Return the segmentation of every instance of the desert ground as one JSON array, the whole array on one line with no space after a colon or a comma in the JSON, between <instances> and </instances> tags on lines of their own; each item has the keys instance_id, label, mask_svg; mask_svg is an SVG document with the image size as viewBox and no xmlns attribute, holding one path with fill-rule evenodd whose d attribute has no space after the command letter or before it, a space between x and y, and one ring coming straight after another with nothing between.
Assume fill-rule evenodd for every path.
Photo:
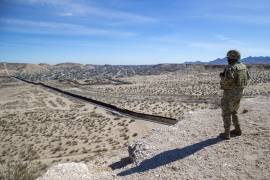
<instances>
[{"instance_id":1,"label":"desert ground","mask_svg":"<svg viewBox=\"0 0 270 180\"><path fill-rule=\"evenodd\" d=\"M90 169L95 170L93 179L113 179L117 178L130 179L210 179L263 179L269 175L269 132L268 114L270 87L270 70L254 68L250 68L251 78L249 85L245 90L242 111L247 108L248 113L242 115L248 118L243 122L250 122L244 128L246 132L253 130L251 135L245 135L233 140L229 143L221 142L195 154L184 160L184 167L180 166L182 159L174 165L167 165L142 171L135 168L137 164L132 164L115 170L111 170L111 165L128 156L127 147L132 144L141 142L150 148L140 149L142 155L138 160L138 164L154 157L159 153L175 148L179 148L215 137L222 129L222 122L220 113L219 104L222 92L219 88L219 77L220 69L203 69L192 68L188 69L150 75L136 75L113 78L121 83L105 80L95 79L91 77L69 81L57 80L47 80L42 82L49 85L77 94L108 103L119 107L138 112L174 118L180 121L175 126L169 127L156 123L115 114L101 107L74 99L41 87L25 83L6 76L6 69L1 71L5 76L0 77L0 127L1 131L0 158L3 170L6 163L19 161L29 161L38 167L38 175L43 173L52 166L60 163L75 162L84 162ZM220 164L216 167L209 167L214 160L224 156L224 162L230 161L234 158L239 158L238 164L228 165ZM237 166L242 173L238 178L236 170L233 174L225 174ZM205 170L205 177L200 167L204 166L206 162L205 167L212 168L211 173ZM215 176L214 172L225 165L224 174L220 171L219 176ZM241 147L234 156L230 145L234 148ZM244 157L251 158L249 162L244 161ZM127 170L134 168L135 174ZM255 112L261 110L261 116ZM257 129L252 129L252 122ZM189 167L194 173L188 172ZM208 119L209 114L215 114ZM253 156L253 149L257 153ZM166 172L170 176L163 176ZM245 153L246 147L250 149ZM252 140L246 141L251 136ZM262 104L256 104L257 100ZM249 170L255 173L245 172ZM213 152L218 153L212 156ZM252 98L252 103L248 100ZM175 143L170 142L175 139ZM257 158L262 158L261 162Z\"/></svg>"},{"instance_id":2,"label":"desert ground","mask_svg":"<svg viewBox=\"0 0 270 180\"><path fill-rule=\"evenodd\" d=\"M38 165L42 169L57 163L66 162L94 161L97 156L101 157L105 156L109 157L118 156L119 150L126 147L132 140L145 136L152 128L160 126L157 124L135 120L131 118L113 114L110 112L89 103L84 103L48 91L39 87L20 82L11 78L3 77L1 79L0 92L1 96L0 103L0 119L1 129L0 158L1 164L19 160L26 161L30 161Z\"/></svg>"},{"instance_id":3,"label":"desert ground","mask_svg":"<svg viewBox=\"0 0 270 180\"><path fill-rule=\"evenodd\" d=\"M135 163L121 168L117 168L111 173L98 174L94 176L103 179L112 179L113 175L120 179L260 179L265 180L269 178L270 174L270 144L269 140L270 134L270 125L269 121L270 113L270 98L260 96L253 98L243 98L239 112L240 120L243 132L243 136L232 137L230 141L225 141L217 136L223 129L221 125L221 112L217 109L210 109L196 110L185 114L185 118L173 127L156 128L147 138L136 141L133 146L136 145L136 150L134 153Z\"/></svg>"},{"instance_id":4,"label":"desert ground","mask_svg":"<svg viewBox=\"0 0 270 180\"><path fill-rule=\"evenodd\" d=\"M115 105L119 107L132 110L138 112L146 113L181 119L185 111L193 110L197 109L214 108L218 106L222 92L219 87L219 70L198 70L190 70L180 71L158 75L124 77L118 79L124 82L128 82L127 84L119 85L110 84L100 85L85 85L81 86L77 84L57 82L59 81L52 81L46 83L66 90L72 92ZM269 70L251 69L250 73L252 78L249 85L245 91L245 97L251 97L259 95L270 95L269 85L270 77Z\"/></svg>"}]
</instances>

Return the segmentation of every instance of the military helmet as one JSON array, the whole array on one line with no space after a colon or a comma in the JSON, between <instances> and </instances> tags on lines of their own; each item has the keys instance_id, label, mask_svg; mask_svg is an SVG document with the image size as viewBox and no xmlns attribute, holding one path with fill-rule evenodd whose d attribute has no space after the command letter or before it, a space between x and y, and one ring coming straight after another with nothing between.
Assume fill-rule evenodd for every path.
<instances>
[{"instance_id":1,"label":"military helmet","mask_svg":"<svg viewBox=\"0 0 270 180\"><path fill-rule=\"evenodd\" d=\"M227 53L227 58L229 59L236 60L240 60L241 56L239 51L235 50L229 50Z\"/></svg>"}]
</instances>

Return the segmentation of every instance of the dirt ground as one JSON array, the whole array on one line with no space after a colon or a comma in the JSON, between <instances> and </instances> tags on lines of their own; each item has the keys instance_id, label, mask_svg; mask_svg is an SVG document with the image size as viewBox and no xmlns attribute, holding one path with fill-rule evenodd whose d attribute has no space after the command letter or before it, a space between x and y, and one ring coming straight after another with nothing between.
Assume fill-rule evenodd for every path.
<instances>
[{"instance_id":1,"label":"dirt ground","mask_svg":"<svg viewBox=\"0 0 270 180\"><path fill-rule=\"evenodd\" d=\"M8 78L2 77L0 85L0 138L2 139L0 143L0 161L2 165L15 160L31 161L39 164L42 169L45 169L53 164L63 162L91 162L95 161L96 157L112 157L117 156L119 151L126 148L129 143L136 139L144 136L150 132L152 128L160 126L151 122L145 122L127 117L113 114L110 112L94 105L78 101L49 91L38 86L31 85Z\"/></svg>"},{"instance_id":2,"label":"dirt ground","mask_svg":"<svg viewBox=\"0 0 270 180\"><path fill-rule=\"evenodd\" d=\"M219 87L218 72L212 71L176 72L158 75L125 77L120 79L131 84L111 85L76 86L55 81L46 82L59 88L83 95L134 111L175 118L181 120L175 127L168 127L141 120L116 115L102 108L70 98L61 95L37 86L26 84L7 77L0 77L0 139L0 161L2 166L11 161L21 160L34 162L44 171L55 164L71 162L78 162L87 163L92 179L229 179L266 179L269 175L269 118L270 70L259 70L254 69L251 73L252 78L245 92L245 96L240 109L240 116L244 134L229 141L221 141L216 137L222 130L222 123L219 105L221 94ZM139 143L137 156L138 164L132 164L112 170L109 166L128 156L127 145ZM248 113L241 113L246 108Z\"/></svg>"},{"instance_id":3,"label":"dirt ground","mask_svg":"<svg viewBox=\"0 0 270 180\"><path fill-rule=\"evenodd\" d=\"M153 132L147 139L143 140L143 144L149 148L145 148L138 157L139 165L123 169L116 172L125 179L147 179L153 177L158 177L155 179L264 179L268 179L270 175L270 124L269 120L270 114L270 97L257 97L255 98L249 98L242 101L240 112L240 119L243 135L239 137L234 137L229 141L224 141L217 137L219 133L223 131L222 124L221 113L219 109L213 110L200 110L188 113L183 121L179 122L174 128L159 129Z\"/></svg>"},{"instance_id":4,"label":"dirt ground","mask_svg":"<svg viewBox=\"0 0 270 180\"><path fill-rule=\"evenodd\" d=\"M126 158L125 153L119 155L118 159L110 159L107 164L97 166L93 165L88 165L88 169L83 172L79 171L69 171L70 168L75 167L81 169L82 164L65 164L53 167L39 179L44 180L52 179L63 172L71 172L64 177L80 177L85 180L92 179L138 179L142 180L149 179L233 179L258 179L265 180L269 179L270 173L270 125L269 121L270 113L270 97L261 97L243 99L239 113L241 125L243 132L243 136L233 137L228 142L218 137L219 133L223 131L222 124L221 113L220 109L208 109L191 111L185 114L185 118L176 125L172 127L165 127L154 129L148 137L137 140L133 143L137 145L135 155L136 163L126 165L124 159ZM112 170L106 167L113 164L120 166Z\"/></svg>"}]
</instances>

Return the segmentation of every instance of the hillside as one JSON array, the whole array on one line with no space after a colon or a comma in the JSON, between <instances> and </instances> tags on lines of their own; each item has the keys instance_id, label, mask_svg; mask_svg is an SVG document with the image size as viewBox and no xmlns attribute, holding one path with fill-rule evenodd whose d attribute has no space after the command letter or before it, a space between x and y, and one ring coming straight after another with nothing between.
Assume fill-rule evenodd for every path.
<instances>
[{"instance_id":1,"label":"hillside","mask_svg":"<svg viewBox=\"0 0 270 180\"><path fill-rule=\"evenodd\" d=\"M34 81L39 81L58 80L91 79L91 81L99 81L118 78L129 77L139 75L159 75L171 72L181 71L200 70L220 70L225 67L219 66L227 63L225 59L218 59L209 63L210 64L205 63L195 62L180 64L167 64L145 65L96 65L86 64L86 65L75 63L63 63L55 65L43 64L37 64L15 63L0 63L0 75L5 76L8 71L10 75L15 75L20 77L26 79ZM268 59L257 57L256 64L267 63ZM249 63L255 62L252 58L243 59L243 62L249 64L249 66L257 66ZM270 68L270 63L268 64L260 64L261 68L268 69Z\"/></svg>"},{"instance_id":2,"label":"hillside","mask_svg":"<svg viewBox=\"0 0 270 180\"><path fill-rule=\"evenodd\" d=\"M137 75L158 75L163 73L174 72L179 70L183 70L189 68L200 68L204 69L206 65L209 70L209 65L215 67L215 65L222 65L227 64L227 58L219 58L212 61L207 62L195 61L185 62L182 64L172 64L168 63L151 65L101 65L83 64L68 62L70 63L62 63L54 65L51 65L43 63L38 64L16 63L0 63L0 75L5 75L7 71L13 75L15 74L24 78L35 80L50 80L81 79L86 79L90 77L100 78L109 77L117 78L126 77ZM249 56L240 60L244 63L250 65L258 65L258 64L269 67L270 63L270 57L266 56L253 57Z\"/></svg>"},{"instance_id":3,"label":"hillside","mask_svg":"<svg viewBox=\"0 0 270 180\"><path fill-rule=\"evenodd\" d=\"M134 143L131 147L135 147L133 154L136 163L125 166L125 155L120 155L119 160L123 157L122 161L108 162L116 170L109 170L104 164L104 167L88 165L89 171L84 164L70 164L58 165L49 169L47 173L42 176L39 180L53 180L65 171L63 179L69 177L75 178L79 176L82 179L177 179L267 179L270 175L270 145L269 141L270 131L270 125L268 118L270 115L270 103L269 98L262 97L243 99L240 111L241 112L245 109L247 113L240 113L241 123L244 134L239 137L234 137L229 141L224 141L217 136L223 130L220 109L209 109L192 111L186 114L184 119L173 127L169 127L154 129L150 135Z\"/></svg>"},{"instance_id":4,"label":"hillside","mask_svg":"<svg viewBox=\"0 0 270 180\"><path fill-rule=\"evenodd\" d=\"M46 73L50 70L48 69L50 66L42 64L37 64L19 63L0 63L0 75L6 75L6 70L8 70L9 74L13 75L16 74L27 74L31 75L36 74L41 74Z\"/></svg>"}]
</instances>

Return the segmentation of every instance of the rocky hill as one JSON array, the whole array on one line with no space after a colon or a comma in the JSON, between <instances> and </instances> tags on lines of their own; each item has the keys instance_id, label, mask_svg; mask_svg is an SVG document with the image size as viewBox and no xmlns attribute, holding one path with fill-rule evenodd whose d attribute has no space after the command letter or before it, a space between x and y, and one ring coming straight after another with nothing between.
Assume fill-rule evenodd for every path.
<instances>
[{"instance_id":1,"label":"rocky hill","mask_svg":"<svg viewBox=\"0 0 270 180\"><path fill-rule=\"evenodd\" d=\"M0 72L3 71L2 75L7 71L12 75L20 76L21 77L32 80L50 80L81 79L86 79L90 77L102 78L111 77L125 77L137 75L155 75L170 72L176 71L185 68L185 65L181 64L168 64L146 65L94 65L86 64L86 65L75 63L63 63L54 65L42 64L36 64L14 63L0 63Z\"/></svg>"}]
</instances>

